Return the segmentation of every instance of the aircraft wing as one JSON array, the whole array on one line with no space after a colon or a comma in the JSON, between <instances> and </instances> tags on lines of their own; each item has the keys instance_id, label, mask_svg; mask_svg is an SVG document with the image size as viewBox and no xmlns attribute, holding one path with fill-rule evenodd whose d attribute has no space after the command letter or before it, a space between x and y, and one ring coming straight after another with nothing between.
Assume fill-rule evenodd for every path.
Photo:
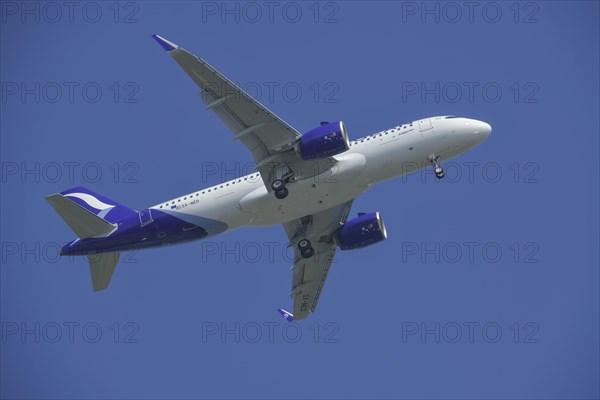
<instances>
[{"instance_id":1,"label":"aircraft wing","mask_svg":"<svg viewBox=\"0 0 600 400\"><path fill-rule=\"evenodd\" d=\"M315 171L324 172L336 161L332 158L327 158L320 160L305 161L298 157L293 149L301 134L295 129L256 100L202 59L197 57L173 43L157 35L152 36L184 70L202 90L200 95L207 109L211 110L233 131L235 140L239 140L250 150L268 190L271 191L270 183L274 180L292 173L299 179L314 175ZM296 167L293 172L290 166Z\"/></svg>"},{"instance_id":2,"label":"aircraft wing","mask_svg":"<svg viewBox=\"0 0 600 400\"><path fill-rule=\"evenodd\" d=\"M333 237L338 228L344 224L348 217L352 203L351 201L302 218L288 222L283 225L290 242L296 249L292 269L292 289L289 296L293 298L293 319L298 320L306 318L310 312L314 312L316 307L336 251L337 247ZM302 258L296 244L303 238L310 240L315 251L314 255L309 258Z\"/></svg>"}]
</instances>

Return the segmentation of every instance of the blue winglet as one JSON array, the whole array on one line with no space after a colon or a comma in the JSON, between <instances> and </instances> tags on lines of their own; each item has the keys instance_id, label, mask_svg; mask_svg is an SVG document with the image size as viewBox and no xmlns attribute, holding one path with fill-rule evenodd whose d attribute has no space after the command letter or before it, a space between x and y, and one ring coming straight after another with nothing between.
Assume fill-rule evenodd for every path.
<instances>
[{"instance_id":1,"label":"blue winglet","mask_svg":"<svg viewBox=\"0 0 600 400\"><path fill-rule=\"evenodd\" d=\"M288 322L292 322L293 320L293 314L283 309L277 309L277 310Z\"/></svg>"},{"instance_id":2,"label":"blue winglet","mask_svg":"<svg viewBox=\"0 0 600 400\"><path fill-rule=\"evenodd\" d=\"M155 34L151 36L168 52L178 48L179 46L165 39L158 35Z\"/></svg>"}]
</instances>

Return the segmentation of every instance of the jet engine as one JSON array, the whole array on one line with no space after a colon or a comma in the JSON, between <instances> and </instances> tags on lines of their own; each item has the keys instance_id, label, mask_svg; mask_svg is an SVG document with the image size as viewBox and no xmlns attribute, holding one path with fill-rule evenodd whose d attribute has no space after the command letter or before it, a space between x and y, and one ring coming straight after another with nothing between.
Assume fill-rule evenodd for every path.
<instances>
[{"instance_id":1,"label":"jet engine","mask_svg":"<svg viewBox=\"0 0 600 400\"><path fill-rule=\"evenodd\" d=\"M341 250L347 250L365 247L383 240L387 239L386 228L379 212L373 212L371 213L361 214L357 217L346 222L340 229L337 236L339 246Z\"/></svg>"},{"instance_id":2,"label":"jet engine","mask_svg":"<svg viewBox=\"0 0 600 400\"><path fill-rule=\"evenodd\" d=\"M342 121L325 123L319 127L312 130L302 135L299 142L298 149L302 159L308 160L328 157L342 153L349 149L350 144L347 132Z\"/></svg>"}]
</instances>

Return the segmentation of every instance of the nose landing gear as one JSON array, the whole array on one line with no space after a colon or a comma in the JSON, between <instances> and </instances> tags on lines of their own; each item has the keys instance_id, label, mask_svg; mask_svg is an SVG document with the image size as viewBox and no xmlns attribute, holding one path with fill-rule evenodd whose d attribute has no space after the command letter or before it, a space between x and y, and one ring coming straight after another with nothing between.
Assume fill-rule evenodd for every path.
<instances>
[{"instance_id":1,"label":"nose landing gear","mask_svg":"<svg viewBox=\"0 0 600 400\"><path fill-rule=\"evenodd\" d=\"M436 176L436 178L441 179L445 177L445 174L443 169L438 163L438 161L440 157L435 155L436 154L430 154L429 156L429 160L432 165L434 168L434 172Z\"/></svg>"}]
</instances>

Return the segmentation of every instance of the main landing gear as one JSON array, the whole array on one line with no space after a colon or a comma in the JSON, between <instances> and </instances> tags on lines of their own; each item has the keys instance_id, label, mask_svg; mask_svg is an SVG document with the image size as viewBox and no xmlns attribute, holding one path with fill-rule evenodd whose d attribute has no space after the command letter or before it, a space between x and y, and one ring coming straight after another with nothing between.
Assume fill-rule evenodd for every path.
<instances>
[{"instance_id":1,"label":"main landing gear","mask_svg":"<svg viewBox=\"0 0 600 400\"><path fill-rule=\"evenodd\" d=\"M289 193L288 189L286 188L286 184L285 180L281 179L276 179L278 180L273 181L271 185L271 187L277 199L283 199L287 197Z\"/></svg>"},{"instance_id":2,"label":"main landing gear","mask_svg":"<svg viewBox=\"0 0 600 400\"><path fill-rule=\"evenodd\" d=\"M313 256L314 254L314 250L312 246L310 241L307 239L301 239L298 243L298 248L300 251L301 256L304 258L309 258Z\"/></svg>"},{"instance_id":3,"label":"main landing gear","mask_svg":"<svg viewBox=\"0 0 600 400\"><path fill-rule=\"evenodd\" d=\"M430 154L429 156L429 160L432 165L434 168L434 172L437 178L441 179L445 177L445 174L443 169L438 163L438 161L440 157L435 155L436 154Z\"/></svg>"}]
</instances>

